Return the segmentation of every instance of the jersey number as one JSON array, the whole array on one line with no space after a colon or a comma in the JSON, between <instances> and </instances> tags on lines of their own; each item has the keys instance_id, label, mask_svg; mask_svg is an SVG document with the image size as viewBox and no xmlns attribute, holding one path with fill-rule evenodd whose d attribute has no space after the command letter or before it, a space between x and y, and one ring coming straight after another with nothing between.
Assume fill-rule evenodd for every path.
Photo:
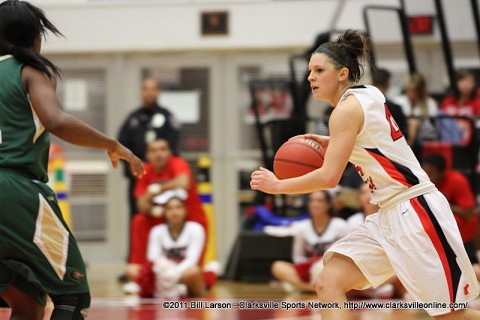
<instances>
[{"instance_id":1,"label":"jersey number","mask_svg":"<svg viewBox=\"0 0 480 320\"><path fill-rule=\"evenodd\" d=\"M391 114L386 104L385 103L385 108L386 118L389 123L391 131L391 136L394 142L400 138L403 137L403 134L398 125Z\"/></svg>"}]
</instances>

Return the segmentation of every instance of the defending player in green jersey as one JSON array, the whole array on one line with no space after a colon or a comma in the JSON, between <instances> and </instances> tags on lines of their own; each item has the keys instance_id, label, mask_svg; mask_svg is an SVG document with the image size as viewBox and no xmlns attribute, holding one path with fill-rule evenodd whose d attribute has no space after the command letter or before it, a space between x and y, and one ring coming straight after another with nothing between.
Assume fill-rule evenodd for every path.
<instances>
[{"instance_id":1,"label":"defending player in green jersey","mask_svg":"<svg viewBox=\"0 0 480 320\"><path fill-rule=\"evenodd\" d=\"M130 165L133 174L138 177L144 174L143 163L117 141L108 137L72 116L64 113L56 93L56 76L59 72L56 66L40 54L42 37L46 31L60 34L53 24L46 18L42 10L24 1L10 0L0 3L0 292L0 296L12 309L11 319L43 320L46 295L53 300L54 308L51 319L85 319L90 302L90 296L85 267L76 242L64 221L54 193L46 184L50 133L72 144L106 150L115 168L119 159L126 160Z\"/></svg>"}]
</instances>

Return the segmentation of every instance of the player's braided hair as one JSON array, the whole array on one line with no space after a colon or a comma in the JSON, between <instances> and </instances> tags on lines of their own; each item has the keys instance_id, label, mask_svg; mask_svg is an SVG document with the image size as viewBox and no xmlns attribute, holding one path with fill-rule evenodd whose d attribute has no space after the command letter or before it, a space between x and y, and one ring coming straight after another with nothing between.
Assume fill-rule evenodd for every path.
<instances>
[{"instance_id":1,"label":"player's braided hair","mask_svg":"<svg viewBox=\"0 0 480 320\"><path fill-rule=\"evenodd\" d=\"M30 66L42 72L51 78L54 74L59 75L59 69L50 61L41 55L34 52L33 48L36 40L39 36L43 36L47 30L57 35L61 35L60 31L47 19L43 11L27 2L15 0L8 0L0 3L0 55L4 55L11 54L20 62Z\"/></svg>"},{"instance_id":2,"label":"player's braided hair","mask_svg":"<svg viewBox=\"0 0 480 320\"><path fill-rule=\"evenodd\" d=\"M369 57L369 50L366 38L356 30L348 29L334 41L327 42L319 46L314 53L323 53L330 57L338 70L343 67L347 67L349 71L349 80L353 82L358 82L364 74L364 68L360 61L364 57Z\"/></svg>"}]
</instances>

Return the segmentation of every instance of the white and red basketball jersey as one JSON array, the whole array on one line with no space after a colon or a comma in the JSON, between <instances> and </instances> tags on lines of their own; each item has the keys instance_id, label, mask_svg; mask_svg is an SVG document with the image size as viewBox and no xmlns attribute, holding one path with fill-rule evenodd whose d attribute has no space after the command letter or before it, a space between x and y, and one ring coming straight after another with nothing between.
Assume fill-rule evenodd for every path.
<instances>
[{"instance_id":1,"label":"white and red basketball jersey","mask_svg":"<svg viewBox=\"0 0 480 320\"><path fill-rule=\"evenodd\" d=\"M181 232L177 238L173 238L167 224L156 225L150 232L147 253L147 259L152 262L159 258L162 255L175 262L178 263L178 269L182 272L192 266L199 264L200 258L203 248L205 240L205 235L203 227L196 222L186 221Z\"/></svg>"},{"instance_id":2,"label":"white and red basketball jersey","mask_svg":"<svg viewBox=\"0 0 480 320\"><path fill-rule=\"evenodd\" d=\"M391 206L400 201L406 200L430 191L435 190L435 187L421 167L385 103L385 97L376 87L360 85L348 89L341 98L339 104L349 95L354 95L360 104L364 112L364 121L363 128L357 136L353 151L349 159L372 192L372 203L377 204L383 208Z\"/></svg>"},{"instance_id":3,"label":"white and red basketball jersey","mask_svg":"<svg viewBox=\"0 0 480 320\"><path fill-rule=\"evenodd\" d=\"M304 262L314 257L322 257L325 251L336 241L347 235L349 230L346 221L340 218L332 217L322 233L318 233L315 229L312 220L308 219L296 222L291 226L295 229L295 234L293 242L292 253L294 263L299 263Z\"/></svg>"}]
</instances>

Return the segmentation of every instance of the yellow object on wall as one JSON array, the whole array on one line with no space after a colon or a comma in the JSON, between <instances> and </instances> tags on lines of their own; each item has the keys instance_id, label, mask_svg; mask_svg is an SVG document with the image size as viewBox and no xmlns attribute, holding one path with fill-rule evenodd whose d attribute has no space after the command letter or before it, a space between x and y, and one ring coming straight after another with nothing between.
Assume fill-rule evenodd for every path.
<instances>
[{"instance_id":1,"label":"yellow object on wall","mask_svg":"<svg viewBox=\"0 0 480 320\"><path fill-rule=\"evenodd\" d=\"M210 175L209 173L211 164L211 160L207 154L200 154L197 164L199 172L197 176L197 188L207 217L208 229L208 240L204 260L204 265L207 265L210 261L217 261L216 238L215 220L213 208L212 186L210 180Z\"/></svg>"},{"instance_id":2,"label":"yellow object on wall","mask_svg":"<svg viewBox=\"0 0 480 320\"><path fill-rule=\"evenodd\" d=\"M59 206L62 212L65 221L70 229L72 231L72 225L70 208L69 197L69 186L68 179L66 179L65 168L65 160L64 156L63 151L59 145L52 143L51 145L48 169L49 181L49 185L56 194Z\"/></svg>"}]
</instances>

